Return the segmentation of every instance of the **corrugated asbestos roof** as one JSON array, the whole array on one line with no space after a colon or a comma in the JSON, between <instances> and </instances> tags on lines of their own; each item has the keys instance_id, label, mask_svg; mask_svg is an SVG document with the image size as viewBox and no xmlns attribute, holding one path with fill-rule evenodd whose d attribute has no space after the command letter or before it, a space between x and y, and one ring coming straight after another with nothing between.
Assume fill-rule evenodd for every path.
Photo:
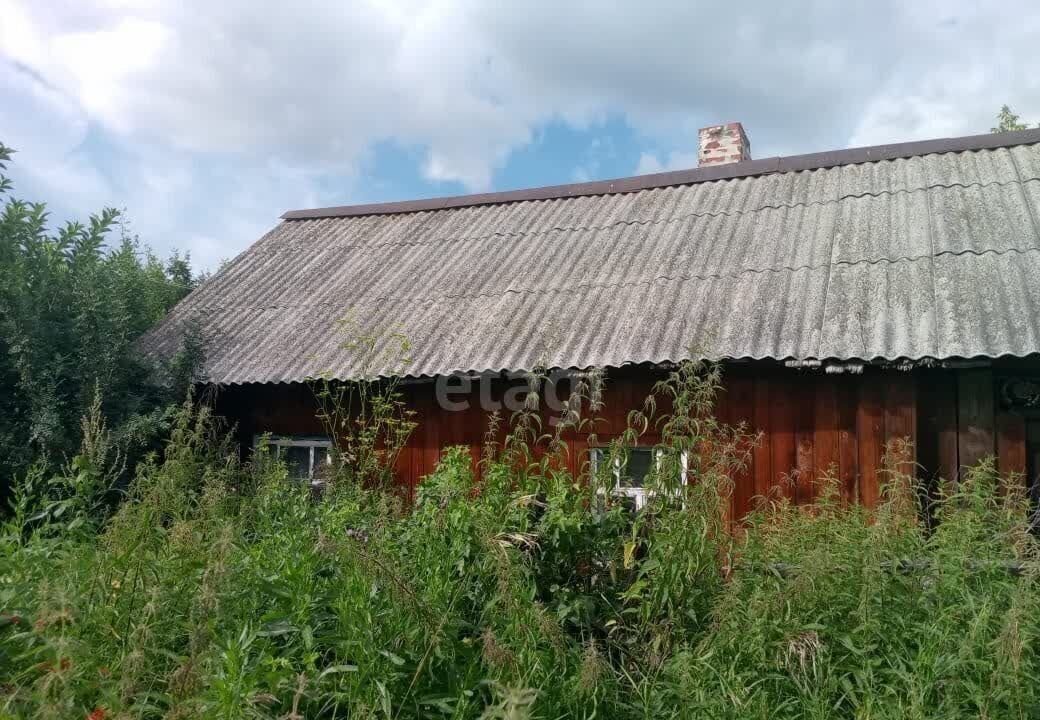
<instances>
[{"instance_id":1,"label":"corrugated asbestos roof","mask_svg":"<svg viewBox=\"0 0 1040 720\"><path fill-rule=\"evenodd\" d=\"M208 341L206 376L216 383L291 382L324 372L341 379L394 370L393 333L405 336L414 348L405 375L424 376L464 372L675 361L694 352L710 358L875 359L1021 356L1040 352L1040 132L979 137L976 151L961 138L928 154L900 157L887 146L889 159L838 163L840 153L815 155L820 165L788 159L789 172L741 173L739 167L768 161L735 164L725 179L685 174L685 184L629 183L611 194L564 193L545 199L510 198L477 204L382 206L288 213L286 219L184 300L142 342L146 351L162 358L178 350L186 320L197 318ZM376 337L375 366L343 346L358 333ZM348 315L357 323L352 330L339 321Z\"/></svg>"}]
</instances>

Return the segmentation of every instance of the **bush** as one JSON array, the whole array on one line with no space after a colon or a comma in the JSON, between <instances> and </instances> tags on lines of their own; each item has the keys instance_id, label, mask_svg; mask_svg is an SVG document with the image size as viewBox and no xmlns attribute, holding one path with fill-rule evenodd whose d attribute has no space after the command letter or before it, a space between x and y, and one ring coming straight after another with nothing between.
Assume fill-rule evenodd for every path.
<instances>
[{"instance_id":1,"label":"bush","mask_svg":"<svg viewBox=\"0 0 1040 720\"><path fill-rule=\"evenodd\" d=\"M973 469L959 488L939 500L941 522L933 535L918 521L913 491L906 476L892 475L878 512L839 506L836 485L810 513L782 503L755 518L742 548L740 565L716 606L716 627L699 642L674 658L670 667L676 695L707 717L868 717L885 718L1034 717L1040 705L1035 679L1039 666L1035 648L1037 630L1036 540L1025 530L1026 506L1021 496L1003 491L991 460Z\"/></svg>"},{"instance_id":2,"label":"bush","mask_svg":"<svg viewBox=\"0 0 1040 720\"><path fill-rule=\"evenodd\" d=\"M478 483L466 449L448 449L410 507L378 483L363 484L349 467L338 469L319 503L261 448L256 462L241 464L206 410L183 405L163 456L141 465L125 500L109 519L100 518L90 502L66 502L92 482L49 484L38 472L21 486L0 543L0 717L186 718L521 717L1036 717L1038 696L1036 541L1026 530L1024 500L1000 484L992 463L984 463L938 502L939 528L932 534L915 517L912 482L893 463L883 502L876 511L843 506L832 491L811 509L773 502L736 534L727 532L722 512L729 490L728 476L752 442L743 430L720 426L708 412L719 380L716 368L686 364L670 376L609 452L620 459L648 426L661 428L661 460L648 482L657 492L638 514L612 494L612 477L565 471L563 435L598 412L600 375L590 372L552 433L541 432L534 400L512 420L504 444L488 442ZM92 466L85 460L71 466L65 478ZM675 482L685 464L688 483Z\"/></svg>"},{"instance_id":3,"label":"bush","mask_svg":"<svg viewBox=\"0 0 1040 720\"><path fill-rule=\"evenodd\" d=\"M48 213L44 203L29 203L10 197L11 183L0 173L0 443L0 499L6 499L7 480L39 462L53 469L75 453L80 441L80 418L90 410L100 388L104 390L103 414L117 431L114 439L125 459L136 460L160 435L168 432L170 416L163 413L173 394L179 402L187 388L183 371L178 382L155 378L134 352L132 343L195 285L187 260L174 254L165 264L141 246L121 222L119 213L108 208L85 223L69 222L54 233L48 227ZM0 172L13 152L0 143ZM121 231L121 238L111 247L106 243L115 229Z\"/></svg>"}]
</instances>

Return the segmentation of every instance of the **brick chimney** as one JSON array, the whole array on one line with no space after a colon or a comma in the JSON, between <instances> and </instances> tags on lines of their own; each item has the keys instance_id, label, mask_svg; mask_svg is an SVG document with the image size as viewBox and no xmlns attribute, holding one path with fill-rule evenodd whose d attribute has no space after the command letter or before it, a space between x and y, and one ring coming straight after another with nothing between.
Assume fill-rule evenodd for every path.
<instances>
[{"instance_id":1,"label":"brick chimney","mask_svg":"<svg viewBox=\"0 0 1040 720\"><path fill-rule=\"evenodd\" d=\"M699 130L699 167L728 164L751 159L750 149L751 145L740 122L733 122L725 124L706 127Z\"/></svg>"}]
</instances>

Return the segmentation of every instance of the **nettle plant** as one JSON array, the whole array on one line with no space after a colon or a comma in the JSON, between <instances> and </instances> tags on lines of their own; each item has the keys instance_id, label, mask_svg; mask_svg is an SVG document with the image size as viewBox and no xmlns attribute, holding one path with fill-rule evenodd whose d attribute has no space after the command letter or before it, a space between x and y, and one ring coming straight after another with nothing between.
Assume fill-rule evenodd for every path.
<instances>
[{"instance_id":1,"label":"nettle plant","mask_svg":"<svg viewBox=\"0 0 1040 720\"><path fill-rule=\"evenodd\" d=\"M595 467L584 458L576 475L569 473L567 436L577 431L594 432L602 408L603 372L595 370L575 375L569 401L551 429L543 432L538 402L544 373L532 373L525 407L515 413L502 447L484 450L484 483L473 491L485 494L492 487L508 491L529 511L514 530L529 548L536 598L570 634L620 658L635 652L641 659L666 657L672 644L703 628L709 620L710 598L718 591L730 553L731 540L726 528L731 474L745 463L755 439L742 428L729 428L710 414L721 381L717 366L692 362L679 365L655 386L643 409L630 414L626 429L612 441ZM617 493L617 477L624 471L629 455L651 428L659 440L652 448L655 460L644 481L647 503L636 513L625 495Z\"/></svg>"},{"instance_id":2,"label":"nettle plant","mask_svg":"<svg viewBox=\"0 0 1040 720\"><path fill-rule=\"evenodd\" d=\"M163 455L143 463L114 513L90 526L24 510L6 520L0 533L0 717L183 718L570 718L1037 717L1040 700L1040 589L1037 585L1037 544L1026 523L1026 501L986 461L935 500L936 528L921 521L905 449L892 448L883 500L876 510L841 503L834 481L825 481L812 508L773 498L733 533L727 513L733 471L741 467L756 439L746 429L726 427L711 415L721 376L711 364L683 363L670 371L596 464L568 457L571 436L595 430L603 410L604 374L596 369L572 375L570 399L556 416L547 419L539 403L547 373L532 372L524 407L508 419L492 414L478 470L468 448L447 449L409 507L379 482L393 467L374 441L340 457L339 478L319 502L277 462L242 463L205 407L183 404ZM644 503L638 509L617 487L617 471L654 437ZM60 501L84 493L64 514L82 512L100 485L86 481L63 486ZM349 413L341 428L367 439ZM368 399L368 412L380 415L388 405Z\"/></svg>"},{"instance_id":3,"label":"nettle plant","mask_svg":"<svg viewBox=\"0 0 1040 720\"><path fill-rule=\"evenodd\" d=\"M337 380L330 371L326 371L308 379L316 400L317 416L333 445L332 459L335 466L334 477L369 485L388 487L393 483L393 470L399 455L416 426L415 413L406 407L400 392L401 380L411 363L411 343L403 334L392 333L388 336L360 333L355 314L349 313L340 321L349 338L342 346L354 361L355 377L349 380Z\"/></svg>"}]
</instances>

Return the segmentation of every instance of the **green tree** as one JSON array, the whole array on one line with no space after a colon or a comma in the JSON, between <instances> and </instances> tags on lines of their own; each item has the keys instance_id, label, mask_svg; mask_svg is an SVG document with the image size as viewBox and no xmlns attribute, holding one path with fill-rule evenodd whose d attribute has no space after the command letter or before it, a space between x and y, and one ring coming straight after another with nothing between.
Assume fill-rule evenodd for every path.
<instances>
[{"instance_id":1,"label":"green tree","mask_svg":"<svg viewBox=\"0 0 1040 720\"><path fill-rule=\"evenodd\" d=\"M70 458L80 443L80 420L90 409L96 393L101 393L103 413L115 431L150 414L169 400L167 391L153 379L149 368L134 354L134 341L192 288L193 280L187 258L175 255L164 263L127 233L117 210L105 209L84 223L69 222L56 231L49 230L46 204L27 202L11 197L12 182L2 174L14 151L0 143L0 381L0 487L35 461L51 464Z\"/></svg>"},{"instance_id":2,"label":"green tree","mask_svg":"<svg viewBox=\"0 0 1040 720\"><path fill-rule=\"evenodd\" d=\"M1019 131L1028 129L1028 124L1021 122L1019 115L1012 112L1009 106L1004 104L997 115L997 125L991 128L992 133Z\"/></svg>"}]
</instances>

